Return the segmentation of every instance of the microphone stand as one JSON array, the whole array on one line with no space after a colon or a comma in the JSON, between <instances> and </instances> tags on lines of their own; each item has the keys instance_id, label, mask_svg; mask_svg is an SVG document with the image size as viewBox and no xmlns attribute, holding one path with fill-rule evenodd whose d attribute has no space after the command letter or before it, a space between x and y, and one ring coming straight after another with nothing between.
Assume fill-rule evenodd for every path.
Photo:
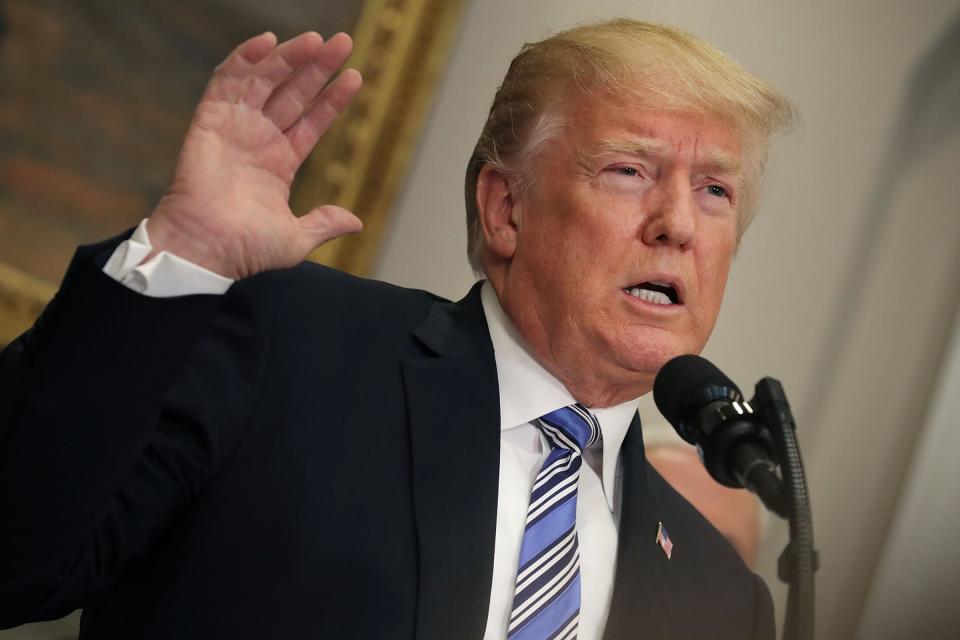
<instances>
[{"instance_id":1,"label":"microphone stand","mask_svg":"<svg viewBox=\"0 0 960 640\"><path fill-rule=\"evenodd\" d=\"M783 640L814 640L814 574L818 567L809 496L793 418L783 388L777 380L768 377L758 381L754 398L746 403L736 385L711 363L697 356L681 354L663 366L654 385L654 397L658 407L684 440L697 445L704 465L712 477L721 484L733 488L744 487L756 494L767 508L789 522L790 540L778 561L778 578L790 586L784 626Z\"/></svg>"},{"instance_id":2,"label":"microphone stand","mask_svg":"<svg viewBox=\"0 0 960 640\"><path fill-rule=\"evenodd\" d=\"M778 560L778 577L789 585L787 609L784 626L784 640L813 640L814 624L814 574L819 564L818 554L815 550L811 510L804 469L795 432L795 424L783 388L777 380L767 377L757 383L755 397L750 403L759 414L763 423L770 431L781 467L782 480L781 495L785 498L790 540Z\"/></svg>"}]
</instances>

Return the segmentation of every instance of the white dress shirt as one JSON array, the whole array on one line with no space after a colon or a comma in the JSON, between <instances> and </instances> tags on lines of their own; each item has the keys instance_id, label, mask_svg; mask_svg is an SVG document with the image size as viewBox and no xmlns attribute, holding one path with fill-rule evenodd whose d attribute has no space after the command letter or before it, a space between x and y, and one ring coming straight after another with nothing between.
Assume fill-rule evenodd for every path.
<instances>
[{"instance_id":1,"label":"white dress shirt","mask_svg":"<svg viewBox=\"0 0 960 640\"><path fill-rule=\"evenodd\" d=\"M499 390L501 439L497 517L491 597L484 640L504 640L512 606L515 577L531 488L542 463L549 452L545 440L531 420L576 401L564 386L534 359L504 313L491 285L483 284L481 298L495 354ZM639 402L635 400L613 407L593 410L601 427L602 442L586 450L578 484L577 527L580 545L582 597L578 638L582 640L601 640L607 619L615 577L619 510L619 450ZM164 251L142 265L138 263L152 250L144 220L128 241L120 244L103 269L106 275L147 296L164 297L201 293L223 294L233 281Z\"/></svg>"}]
</instances>

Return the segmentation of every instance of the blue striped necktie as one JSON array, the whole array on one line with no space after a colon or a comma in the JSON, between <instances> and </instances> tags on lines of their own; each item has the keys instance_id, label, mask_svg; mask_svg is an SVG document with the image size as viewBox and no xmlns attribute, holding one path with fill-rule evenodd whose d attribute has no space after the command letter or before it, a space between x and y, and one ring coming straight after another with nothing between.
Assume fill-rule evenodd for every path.
<instances>
[{"instance_id":1,"label":"blue striped necktie","mask_svg":"<svg viewBox=\"0 0 960 640\"><path fill-rule=\"evenodd\" d=\"M507 635L508 640L574 640L577 636L581 597L580 580L580 563L576 524L577 489L584 449L600 440L600 430L596 418L579 403L553 411L538 419L536 425L546 437L552 448L535 481L528 510L521 550L513 604Z\"/></svg>"}]
</instances>

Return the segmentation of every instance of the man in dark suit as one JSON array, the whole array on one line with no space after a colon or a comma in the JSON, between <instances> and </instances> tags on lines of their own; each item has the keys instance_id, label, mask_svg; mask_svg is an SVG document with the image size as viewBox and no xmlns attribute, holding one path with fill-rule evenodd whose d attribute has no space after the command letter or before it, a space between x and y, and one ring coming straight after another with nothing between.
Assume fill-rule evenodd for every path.
<instances>
[{"instance_id":1,"label":"man in dark suit","mask_svg":"<svg viewBox=\"0 0 960 640\"><path fill-rule=\"evenodd\" d=\"M267 33L240 45L214 74L186 138L173 183L152 216L131 235L79 250L57 296L36 326L3 354L3 443L0 452L0 627L84 609L83 638L330 637L365 638L772 638L770 594L720 535L647 464L634 408L667 358L701 350L716 319L729 265L756 196L766 139L790 114L779 95L703 43L677 30L626 20L577 28L523 49L500 89L466 175L471 261L488 278L457 303L299 263L316 245L361 226L349 212L327 205L296 219L285 203L294 171L361 83L351 69L327 83L349 54L349 37L306 34L280 45ZM573 412L596 437L566 446L551 432L556 414ZM548 516L570 529L554 540L535 525Z\"/></svg>"}]
</instances>

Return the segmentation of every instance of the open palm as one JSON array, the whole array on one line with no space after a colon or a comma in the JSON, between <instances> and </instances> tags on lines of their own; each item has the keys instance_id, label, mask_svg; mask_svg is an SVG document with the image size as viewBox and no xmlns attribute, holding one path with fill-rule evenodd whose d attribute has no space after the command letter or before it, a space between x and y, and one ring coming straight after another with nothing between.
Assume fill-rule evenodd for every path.
<instances>
[{"instance_id":1,"label":"open palm","mask_svg":"<svg viewBox=\"0 0 960 640\"><path fill-rule=\"evenodd\" d=\"M348 69L330 82L349 54L352 46L349 36L338 34L325 43L317 33L306 33L279 45L269 32L242 43L214 72L186 135L171 186L150 218L148 228L155 251L166 250L227 277L240 278L265 270L291 266L304 259L309 252L331 238L361 229L361 222L347 210L327 204L299 218L290 211L288 200L293 177L315 144L360 88L361 80L356 70Z\"/></svg>"}]
</instances>

